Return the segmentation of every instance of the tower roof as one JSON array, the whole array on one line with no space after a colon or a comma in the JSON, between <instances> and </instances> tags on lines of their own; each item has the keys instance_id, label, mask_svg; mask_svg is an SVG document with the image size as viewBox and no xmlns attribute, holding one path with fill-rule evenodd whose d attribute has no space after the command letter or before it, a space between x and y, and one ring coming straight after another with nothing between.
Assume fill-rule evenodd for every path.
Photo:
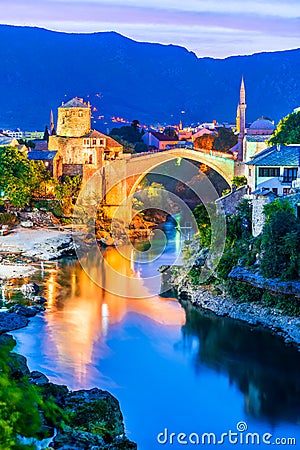
<instances>
[{"instance_id":1,"label":"tower roof","mask_svg":"<svg viewBox=\"0 0 300 450\"><path fill-rule=\"evenodd\" d=\"M242 90L245 90L244 77L243 75L242 77L240 89Z\"/></svg>"},{"instance_id":2,"label":"tower roof","mask_svg":"<svg viewBox=\"0 0 300 450\"><path fill-rule=\"evenodd\" d=\"M73 108L71 107L78 108L89 108L89 105L85 104L82 98L75 97L74 98L70 100L66 103L61 103L63 104L59 107L62 108Z\"/></svg>"},{"instance_id":3,"label":"tower roof","mask_svg":"<svg viewBox=\"0 0 300 450\"><path fill-rule=\"evenodd\" d=\"M256 120L250 125L249 130L259 130L270 131L272 135L272 133L275 129L276 128L275 126L270 120L263 117Z\"/></svg>"}]
</instances>

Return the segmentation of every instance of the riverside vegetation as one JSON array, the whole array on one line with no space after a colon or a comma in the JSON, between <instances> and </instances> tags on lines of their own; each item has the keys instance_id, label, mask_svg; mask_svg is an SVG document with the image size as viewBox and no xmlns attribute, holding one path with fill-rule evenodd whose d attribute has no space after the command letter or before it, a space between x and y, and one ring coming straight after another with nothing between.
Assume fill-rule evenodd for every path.
<instances>
[{"instance_id":1,"label":"riverside vegetation","mask_svg":"<svg viewBox=\"0 0 300 450\"><path fill-rule=\"evenodd\" d=\"M97 448L105 450L136 450L136 445L128 440L125 435L123 420L118 401L109 393L96 388L89 390L70 392L67 387L50 383L46 376L36 371L30 372L28 368L24 357L12 352L16 343L10 335L3 334L0 339L0 448L4 450L33 450L37 448L46 448L50 447L56 449L75 448L82 449Z\"/></svg>"},{"instance_id":2,"label":"riverside vegetation","mask_svg":"<svg viewBox=\"0 0 300 450\"><path fill-rule=\"evenodd\" d=\"M277 200L265 206L264 212L266 219L262 234L256 237L252 237L251 230L252 206L249 200L243 199L239 205L237 214L226 217L226 240L224 252L216 269L207 282L206 288L216 295L229 295L236 304L247 303L275 309L281 314L296 317L300 316L299 290L287 289L281 287L297 286L300 279L300 223L295 214L295 210L290 204L288 200ZM194 212L199 231L192 243L187 243L184 250L184 261L187 265L192 255L194 262L188 274L188 279L184 281L185 286L192 286L194 290L200 288L199 277L206 258L211 241L211 227L209 215L204 205L198 205ZM245 272L252 275L251 282L243 277L235 276L240 272ZM208 205L209 214L216 214L216 205ZM179 286L178 282L179 278L177 268L174 272L173 282ZM260 277L264 280L264 285L255 281Z\"/></svg>"}]
</instances>

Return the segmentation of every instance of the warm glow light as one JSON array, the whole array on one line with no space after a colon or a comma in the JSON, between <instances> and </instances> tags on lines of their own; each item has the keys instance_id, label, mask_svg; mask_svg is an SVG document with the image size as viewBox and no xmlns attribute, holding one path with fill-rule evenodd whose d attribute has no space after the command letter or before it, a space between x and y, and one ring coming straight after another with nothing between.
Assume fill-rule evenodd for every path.
<instances>
[{"instance_id":1,"label":"warm glow light","mask_svg":"<svg viewBox=\"0 0 300 450\"><path fill-rule=\"evenodd\" d=\"M104 355L109 351L104 338L109 335L109 327L123 320L127 313L132 312L140 314L158 323L162 323L170 326L175 325L185 325L185 316L184 312L178 303L172 299L163 299L156 297L141 299L130 298L131 290L128 275L138 277L138 271L134 271L131 258L126 258L118 253L115 249L108 249L105 254L107 262L116 267L122 268L122 272L128 276L124 277L124 287L128 292L128 298L120 298L98 287L81 268L78 264L70 265L68 278L71 282L68 284L58 276L58 270L52 269L46 284L48 303L48 307L44 317L48 325L50 340L45 345L55 346L55 350L58 354L58 359L64 367L68 366L74 375L78 386L88 383L89 366L93 358L94 343L101 339L102 343L100 350ZM96 273L102 270L102 268L92 266L92 270ZM61 301L62 289L64 301ZM130 249L128 256L132 255Z\"/></svg>"}]
</instances>

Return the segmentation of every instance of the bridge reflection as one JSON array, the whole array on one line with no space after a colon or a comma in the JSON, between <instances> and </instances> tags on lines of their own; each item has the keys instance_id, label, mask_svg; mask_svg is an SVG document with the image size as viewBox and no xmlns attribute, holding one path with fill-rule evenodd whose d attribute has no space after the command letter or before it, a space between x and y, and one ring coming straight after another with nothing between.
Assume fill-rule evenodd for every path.
<instances>
[{"instance_id":1,"label":"bridge reflection","mask_svg":"<svg viewBox=\"0 0 300 450\"><path fill-rule=\"evenodd\" d=\"M174 299L153 297L151 298L135 299L129 290L127 298L119 297L100 288L93 282L83 270L78 262L72 261L61 262L60 270L51 269L45 277L45 287L44 294L48 300L48 307L44 317L46 322L47 332L47 338L43 344L47 347L44 352L56 355L56 361L63 367L62 372L72 370L77 385L87 385L89 378L93 378L93 370L90 366L93 360L94 343L97 343L97 349L98 357L104 357L109 351L106 342L106 337L110 328L125 319L127 314L134 313L144 316L159 324L163 324L167 326L184 325L185 321L185 315L183 310ZM134 269L131 261L126 259L114 249L107 249L106 258L112 266L118 266L119 272L121 267L124 274L131 275ZM103 278L107 276L103 271ZM138 277L138 271L134 274ZM105 286L105 279L102 284Z\"/></svg>"}]
</instances>

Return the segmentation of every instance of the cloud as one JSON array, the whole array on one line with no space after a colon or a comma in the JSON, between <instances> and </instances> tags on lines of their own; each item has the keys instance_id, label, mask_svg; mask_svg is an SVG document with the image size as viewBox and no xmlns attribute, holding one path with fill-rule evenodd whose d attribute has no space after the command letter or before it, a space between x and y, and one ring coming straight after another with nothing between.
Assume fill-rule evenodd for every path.
<instances>
[{"instance_id":1,"label":"cloud","mask_svg":"<svg viewBox=\"0 0 300 450\"><path fill-rule=\"evenodd\" d=\"M217 1L188 0L184 2L177 0L172 0L171 5L169 0L143 0L143 6L136 6L136 1L130 0L122 1L122 7L119 0L114 0L110 3L100 1L58 0L45 0L37 2L33 0L0 0L1 12L1 22L22 25L32 25L64 31L85 32L108 30L117 31L135 39L156 42L180 44L202 55L198 48L203 48L203 38L207 44L218 39L218 49L206 56L225 56L238 53L247 53L295 47L299 46L300 30L300 5L296 1L290 0L288 6L280 1L274 0L266 3L259 0L239 2L235 0Z\"/></svg>"}]
</instances>

